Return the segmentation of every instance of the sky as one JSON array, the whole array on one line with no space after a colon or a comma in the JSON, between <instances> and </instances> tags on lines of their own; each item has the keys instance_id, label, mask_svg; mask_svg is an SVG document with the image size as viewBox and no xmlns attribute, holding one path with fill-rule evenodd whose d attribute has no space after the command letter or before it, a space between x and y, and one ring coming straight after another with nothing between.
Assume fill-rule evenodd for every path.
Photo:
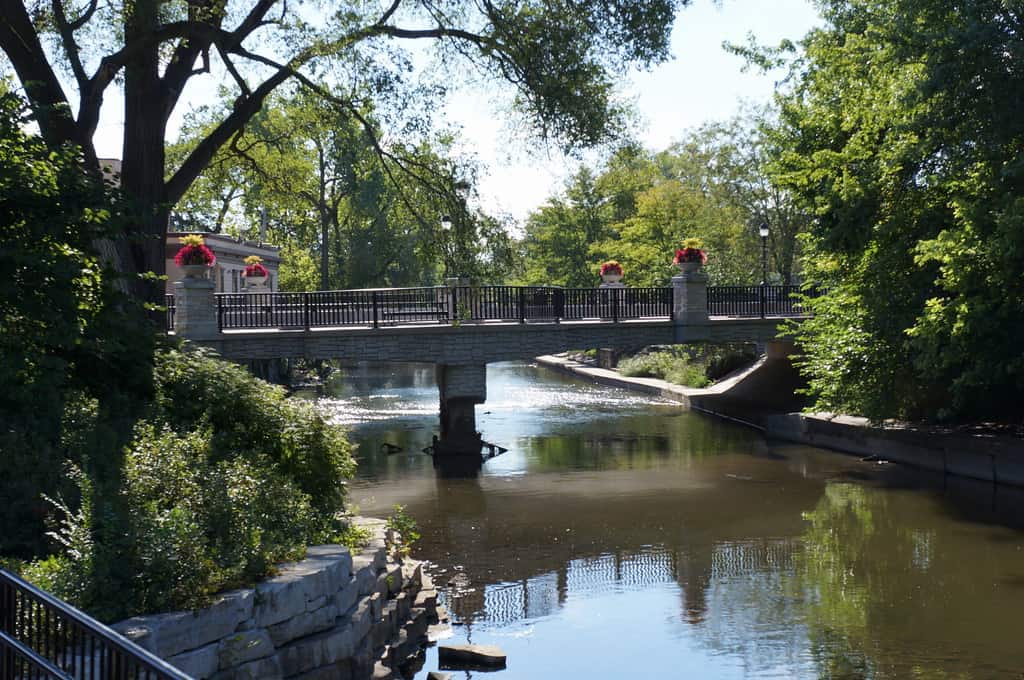
<instances>
[{"instance_id":1,"label":"sky","mask_svg":"<svg viewBox=\"0 0 1024 680\"><path fill-rule=\"evenodd\" d=\"M743 102L760 103L770 102L778 74L762 74L755 69L743 74L744 60L723 50L723 41L745 44L751 32L760 44L777 45L784 37L796 41L818 23L818 15L809 0L696 0L677 15L672 37L673 60L648 72L634 74L622 93L635 101L641 117L640 141L653 150L661 150L682 137L686 130L711 121L728 119L740 111ZM452 98L446 110L452 121L463 126L462 140L466 150L475 150L488 169L479 186L482 206L492 211L508 213L521 222L529 212L544 203L548 197L561 191L565 181L580 163L555 153L529 156L523 149L511 145L501 114L489 102L462 91Z\"/></svg>"},{"instance_id":2,"label":"sky","mask_svg":"<svg viewBox=\"0 0 1024 680\"><path fill-rule=\"evenodd\" d=\"M635 102L640 117L639 140L651 149L660 150L682 137L685 131L706 122L728 119L739 111L744 101L756 104L770 101L778 74L762 74L753 69L744 74L742 58L725 52L722 42L744 43L751 32L759 43L775 45L783 38L797 40L819 21L810 0L695 0L677 16L672 37L672 60L647 72L635 72L623 86L621 95ZM453 91L443 112L447 123L461 127L461 151L473 153L485 167L478 188L481 207L489 212L509 214L521 223L529 212L563 189L564 183L580 163L555 152L527 151L520 138L510 134L501 111L477 91L466 89ZM123 129L123 115L119 101L107 103L95 140L100 158L120 158ZM168 138L176 138L184 111L178 110L169 121ZM213 95L208 86L198 92Z\"/></svg>"}]
</instances>

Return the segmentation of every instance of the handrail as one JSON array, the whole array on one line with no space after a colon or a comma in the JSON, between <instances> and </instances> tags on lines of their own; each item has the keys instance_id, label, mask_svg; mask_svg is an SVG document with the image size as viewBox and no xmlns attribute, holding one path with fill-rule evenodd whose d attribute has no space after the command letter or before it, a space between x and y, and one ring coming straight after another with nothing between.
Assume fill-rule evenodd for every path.
<instances>
[{"instance_id":1,"label":"handrail","mask_svg":"<svg viewBox=\"0 0 1024 680\"><path fill-rule=\"evenodd\" d=\"M129 678L147 680L192 680L186 674L77 609L4 569L0 569L0 678L39 677L38 670L42 670L46 677L78 679L103 677L118 680ZM29 664L36 670L29 672Z\"/></svg>"}]
</instances>

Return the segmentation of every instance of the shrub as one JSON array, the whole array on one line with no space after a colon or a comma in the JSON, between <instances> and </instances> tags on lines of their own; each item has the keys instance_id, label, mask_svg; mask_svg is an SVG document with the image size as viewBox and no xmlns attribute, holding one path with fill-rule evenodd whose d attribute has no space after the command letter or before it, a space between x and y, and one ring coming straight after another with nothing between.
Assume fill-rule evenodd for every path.
<instances>
[{"instance_id":1,"label":"shrub","mask_svg":"<svg viewBox=\"0 0 1024 680\"><path fill-rule=\"evenodd\" d=\"M22 571L31 580L107 621L135 614L200 606L215 592L249 583L271 573L276 563L301 557L307 544L330 540L343 532L344 482L353 470L350 447L341 430L327 423L313 405L288 400L283 390L256 379L237 366L213 358L206 352L172 349L158 353L155 372L156 397L143 420L138 421L124 456L120 497L126 515L120 518L120 540L103 542L92 529L94 492L89 480L74 467L69 470L80 496L77 510L57 498L51 501L63 518L51 535L63 548L59 554L26 566Z\"/></svg>"},{"instance_id":2,"label":"shrub","mask_svg":"<svg viewBox=\"0 0 1024 680\"><path fill-rule=\"evenodd\" d=\"M744 344L708 345L693 344L689 345L660 346L652 351L646 351L620 361L617 369L625 376L656 377L677 384L693 387L703 387L755 360L756 356L753 346Z\"/></svg>"}]
</instances>

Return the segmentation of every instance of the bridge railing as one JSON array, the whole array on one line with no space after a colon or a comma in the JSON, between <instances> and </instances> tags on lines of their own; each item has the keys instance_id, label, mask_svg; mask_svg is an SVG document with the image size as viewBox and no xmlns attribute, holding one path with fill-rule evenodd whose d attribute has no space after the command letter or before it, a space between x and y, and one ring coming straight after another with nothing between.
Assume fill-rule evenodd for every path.
<instances>
[{"instance_id":1,"label":"bridge railing","mask_svg":"<svg viewBox=\"0 0 1024 680\"><path fill-rule=\"evenodd\" d=\"M232 293L215 295L219 330L242 329L300 329L357 326L374 327L422 322L448 323L457 322L595 320L671 319L673 311L673 289L669 287L613 288L565 288L530 286L460 286L452 288L434 287L300 292ZM797 296L800 286L716 286L707 288L708 315L746 318L797 316L804 313ZM168 299L168 325L173 326L175 310L172 299Z\"/></svg>"},{"instance_id":2,"label":"bridge railing","mask_svg":"<svg viewBox=\"0 0 1024 680\"><path fill-rule=\"evenodd\" d=\"M620 320L646 318L672 318L672 288L570 289L545 287L485 286L477 287L462 286L449 289L445 287L349 290L283 293L261 292L215 294L219 330L273 328L303 328L388 325L421 322L545 321L572 320Z\"/></svg>"},{"instance_id":3,"label":"bridge railing","mask_svg":"<svg viewBox=\"0 0 1024 680\"><path fill-rule=\"evenodd\" d=\"M215 295L219 329L288 328L302 328L356 326L377 326L385 324L421 321L447 322L449 318L449 289L442 287L423 288L371 289L280 293L262 293L252 292Z\"/></svg>"},{"instance_id":4,"label":"bridge railing","mask_svg":"<svg viewBox=\"0 0 1024 680\"><path fill-rule=\"evenodd\" d=\"M188 676L83 613L7 571L0 569L0 679L29 679L92 680L101 678L111 680L190 680Z\"/></svg>"},{"instance_id":5,"label":"bridge railing","mask_svg":"<svg viewBox=\"0 0 1024 680\"><path fill-rule=\"evenodd\" d=\"M752 318L760 318L780 316L798 316L804 312L797 296L801 291L801 287L794 285L780 285L764 286L711 286L707 287L708 312L710 316L722 316Z\"/></svg>"}]
</instances>

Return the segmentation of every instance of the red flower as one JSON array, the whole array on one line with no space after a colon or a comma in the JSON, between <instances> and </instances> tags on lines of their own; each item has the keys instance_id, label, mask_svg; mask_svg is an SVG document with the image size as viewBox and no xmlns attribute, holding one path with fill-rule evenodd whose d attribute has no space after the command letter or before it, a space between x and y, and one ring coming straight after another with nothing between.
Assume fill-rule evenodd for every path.
<instances>
[{"instance_id":1,"label":"red flower","mask_svg":"<svg viewBox=\"0 0 1024 680\"><path fill-rule=\"evenodd\" d=\"M618 262L613 260L602 263L600 270L600 275L616 274L621 276L623 273L622 265Z\"/></svg>"},{"instance_id":2,"label":"red flower","mask_svg":"<svg viewBox=\"0 0 1024 680\"><path fill-rule=\"evenodd\" d=\"M205 245L185 245L179 250L174 259L176 265L180 266L189 265L200 265L211 266L216 262L216 258L213 252Z\"/></svg>"},{"instance_id":3,"label":"red flower","mask_svg":"<svg viewBox=\"0 0 1024 680\"><path fill-rule=\"evenodd\" d=\"M697 248L684 248L675 250L675 257L672 264L679 264L685 262L699 262L704 265L707 261L707 256L704 250Z\"/></svg>"},{"instance_id":4,"label":"red flower","mask_svg":"<svg viewBox=\"0 0 1024 680\"><path fill-rule=\"evenodd\" d=\"M269 271L259 262L245 266L244 276L249 277L264 277L269 276Z\"/></svg>"}]
</instances>

